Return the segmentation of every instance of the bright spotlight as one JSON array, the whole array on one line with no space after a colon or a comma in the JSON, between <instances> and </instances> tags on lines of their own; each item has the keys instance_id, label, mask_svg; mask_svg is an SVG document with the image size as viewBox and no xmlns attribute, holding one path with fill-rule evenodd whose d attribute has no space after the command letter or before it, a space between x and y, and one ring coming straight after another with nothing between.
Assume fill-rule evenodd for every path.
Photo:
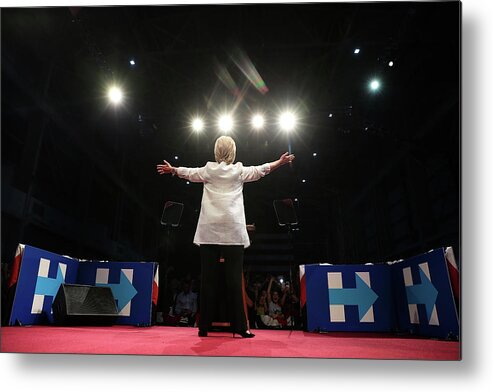
<instances>
[{"instance_id":1,"label":"bright spotlight","mask_svg":"<svg viewBox=\"0 0 493 392\"><path fill-rule=\"evenodd\" d=\"M108 97L110 101L114 104L118 104L122 101L123 97L123 95L121 89L115 86L114 86L110 88L108 92Z\"/></svg>"},{"instance_id":2,"label":"bright spotlight","mask_svg":"<svg viewBox=\"0 0 493 392\"><path fill-rule=\"evenodd\" d=\"M252 121L251 122L254 129L262 129L264 125L264 119L262 115L258 114L252 117Z\"/></svg>"},{"instance_id":3,"label":"bright spotlight","mask_svg":"<svg viewBox=\"0 0 493 392\"><path fill-rule=\"evenodd\" d=\"M192 129L196 132L200 132L202 131L204 127L204 123L202 119L198 118L194 118L192 122Z\"/></svg>"},{"instance_id":4,"label":"bright spotlight","mask_svg":"<svg viewBox=\"0 0 493 392\"><path fill-rule=\"evenodd\" d=\"M380 82L377 80L375 79L370 82L370 88L372 91L376 91L379 90L380 86Z\"/></svg>"},{"instance_id":5,"label":"bright spotlight","mask_svg":"<svg viewBox=\"0 0 493 392\"><path fill-rule=\"evenodd\" d=\"M232 115L224 115L220 117L218 125L219 125L219 129L224 132L227 133L231 131L233 127L233 120L231 116Z\"/></svg>"},{"instance_id":6,"label":"bright spotlight","mask_svg":"<svg viewBox=\"0 0 493 392\"><path fill-rule=\"evenodd\" d=\"M133 59L129 61L130 65L134 66L136 64L134 60Z\"/></svg>"},{"instance_id":7,"label":"bright spotlight","mask_svg":"<svg viewBox=\"0 0 493 392\"><path fill-rule=\"evenodd\" d=\"M294 129L296 125L296 119L293 113L289 112L282 113L279 119L279 124L281 128L282 129L288 132Z\"/></svg>"},{"instance_id":8,"label":"bright spotlight","mask_svg":"<svg viewBox=\"0 0 493 392\"><path fill-rule=\"evenodd\" d=\"M359 48L355 48L354 50L354 54L359 54L360 50Z\"/></svg>"},{"instance_id":9,"label":"bright spotlight","mask_svg":"<svg viewBox=\"0 0 493 392\"><path fill-rule=\"evenodd\" d=\"M388 66L391 67L395 64L394 63L393 61L389 61Z\"/></svg>"},{"instance_id":10,"label":"bright spotlight","mask_svg":"<svg viewBox=\"0 0 493 392\"><path fill-rule=\"evenodd\" d=\"M313 154L313 157L316 157L317 155L317 153L315 151Z\"/></svg>"}]
</instances>

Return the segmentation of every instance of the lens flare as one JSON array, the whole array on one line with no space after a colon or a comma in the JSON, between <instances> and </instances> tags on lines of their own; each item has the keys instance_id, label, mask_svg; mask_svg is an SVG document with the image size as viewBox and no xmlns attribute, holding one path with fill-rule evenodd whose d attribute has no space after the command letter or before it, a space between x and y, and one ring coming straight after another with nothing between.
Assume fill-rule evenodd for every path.
<instances>
[{"instance_id":1,"label":"lens flare","mask_svg":"<svg viewBox=\"0 0 493 392\"><path fill-rule=\"evenodd\" d=\"M220 130L225 133L229 133L233 128L233 119L231 115L227 114L226 115L222 115L219 119L218 125Z\"/></svg>"},{"instance_id":2,"label":"lens flare","mask_svg":"<svg viewBox=\"0 0 493 392\"><path fill-rule=\"evenodd\" d=\"M201 132L204 128L204 123L202 119L200 118L194 118L192 121L192 129L196 132Z\"/></svg>"},{"instance_id":3,"label":"lens flare","mask_svg":"<svg viewBox=\"0 0 493 392\"><path fill-rule=\"evenodd\" d=\"M116 86L111 86L108 92L108 97L111 103L112 102L114 104L120 104L123 98L123 94L120 88Z\"/></svg>"},{"instance_id":4,"label":"lens flare","mask_svg":"<svg viewBox=\"0 0 493 392\"><path fill-rule=\"evenodd\" d=\"M282 130L283 130L287 132L291 131L295 128L296 124L296 119L295 115L291 112L285 112L280 115L279 120L279 124Z\"/></svg>"},{"instance_id":5,"label":"lens flare","mask_svg":"<svg viewBox=\"0 0 493 392\"><path fill-rule=\"evenodd\" d=\"M261 114L257 114L252 117L251 123L254 129L262 129L264 125L264 118Z\"/></svg>"}]
</instances>

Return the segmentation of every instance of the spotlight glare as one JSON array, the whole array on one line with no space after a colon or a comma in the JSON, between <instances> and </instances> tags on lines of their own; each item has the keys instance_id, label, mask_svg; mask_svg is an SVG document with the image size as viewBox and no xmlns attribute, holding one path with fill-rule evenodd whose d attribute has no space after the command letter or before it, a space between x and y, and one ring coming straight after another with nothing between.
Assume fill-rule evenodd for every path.
<instances>
[{"instance_id":1,"label":"spotlight glare","mask_svg":"<svg viewBox=\"0 0 493 392\"><path fill-rule=\"evenodd\" d=\"M129 61L130 65L134 66L136 64L134 60L133 59Z\"/></svg>"},{"instance_id":2,"label":"spotlight glare","mask_svg":"<svg viewBox=\"0 0 493 392\"><path fill-rule=\"evenodd\" d=\"M108 93L108 97L110 101L114 104L118 104L122 101L123 97L123 95L121 89L115 86L113 86L109 89Z\"/></svg>"},{"instance_id":3,"label":"spotlight glare","mask_svg":"<svg viewBox=\"0 0 493 392\"><path fill-rule=\"evenodd\" d=\"M359 54L360 50L359 48L355 48L354 50L354 54Z\"/></svg>"},{"instance_id":4,"label":"spotlight glare","mask_svg":"<svg viewBox=\"0 0 493 392\"><path fill-rule=\"evenodd\" d=\"M317 153L315 151L313 154L313 157L316 157L317 155Z\"/></svg>"},{"instance_id":5,"label":"spotlight glare","mask_svg":"<svg viewBox=\"0 0 493 392\"><path fill-rule=\"evenodd\" d=\"M304 179L303 178L302 183L306 183L306 180Z\"/></svg>"},{"instance_id":6,"label":"spotlight glare","mask_svg":"<svg viewBox=\"0 0 493 392\"><path fill-rule=\"evenodd\" d=\"M377 80L375 79L370 82L370 88L372 91L376 91L379 90L380 86L380 82Z\"/></svg>"},{"instance_id":7,"label":"spotlight glare","mask_svg":"<svg viewBox=\"0 0 493 392\"><path fill-rule=\"evenodd\" d=\"M279 124L280 126L283 130L288 132L294 129L296 124L296 119L293 113L289 112L282 113L279 119Z\"/></svg>"},{"instance_id":8,"label":"spotlight glare","mask_svg":"<svg viewBox=\"0 0 493 392\"><path fill-rule=\"evenodd\" d=\"M194 118L192 122L192 129L196 132L200 132L202 131L204 127L204 123L202 119L198 118Z\"/></svg>"},{"instance_id":9,"label":"spotlight glare","mask_svg":"<svg viewBox=\"0 0 493 392\"><path fill-rule=\"evenodd\" d=\"M391 67L394 65L393 61L389 61L388 66Z\"/></svg>"},{"instance_id":10,"label":"spotlight glare","mask_svg":"<svg viewBox=\"0 0 493 392\"><path fill-rule=\"evenodd\" d=\"M233 127L233 120L231 116L232 115L227 114L229 115L224 115L220 117L218 125L219 125L219 129L224 132L227 133L231 131Z\"/></svg>"},{"instance_id":11,"label":"spotlight glare","mask_svg":"<svg viewBox=\"0 0 493 392\"><path fill-rule=\"evenodd\" d=\"M177 160L179 159L178 156L175 156L174 159Z\"/></svg>"},{"instance_id":12,"label":"spotlight glare","mask_svg":"<svg viewBox=\"0 0 493 392\"><path fill-rule=\"evenodd\" d=\"M258 114L257 114L252 117L252 121L251 122L254 129L262 129L264 125L264 119L262 115Z\"/></svg>"}]
</instances>

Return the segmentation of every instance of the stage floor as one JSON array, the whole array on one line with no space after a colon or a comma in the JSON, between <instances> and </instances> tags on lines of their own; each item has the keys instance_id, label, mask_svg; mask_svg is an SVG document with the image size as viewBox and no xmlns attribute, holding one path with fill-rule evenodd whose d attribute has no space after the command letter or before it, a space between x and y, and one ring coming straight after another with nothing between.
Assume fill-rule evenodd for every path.
<instances>
[{"instance_id":1,"label":"stage floor","mask_svg":"<svg viewBox=\"0 0 493 392\"><path fill-rule=\"evenodd\" d=\"M412 337L398 337L390 334L368 333L331 333L323 334L284 330L251 330L257 336L252 339L243 339L237 335L234 339L231 333L223 332L211 332L207 338L197 337L197 328L156 326L148 327L117 326L105 327L65 327L43 326L26 326L22 327L2 327L0 331L0 351L14 353L126 354L136 355L251 357L325 358L396 359L431 360L460 360L460 343L456 342Z\"/></svg>"}]
</instances>

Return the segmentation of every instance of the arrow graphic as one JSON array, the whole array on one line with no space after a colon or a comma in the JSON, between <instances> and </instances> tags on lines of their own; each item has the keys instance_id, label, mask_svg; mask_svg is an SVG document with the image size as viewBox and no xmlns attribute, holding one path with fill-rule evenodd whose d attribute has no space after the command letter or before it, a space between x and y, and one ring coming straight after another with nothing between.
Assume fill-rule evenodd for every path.
<instances>
[{"instance_id":1,"label":"arrow graphic","mask_svg":"<svg viewBox=\"0 0 493 392\"><path fill-rule=\"evenodd\" d=\"M358 305L359 319L361 320L378 298L378 295L357 275L355 275L356 283L356 288L339 288L329 289L329 301L331 304L346 305Z\"/></svg>"},{"instance_id":2,"label":"arrow graphic","mask_svg":"<svg viewBox=\"0 0 493 392\"><path fill-rule=\"evenodd\" d=\"M58 266L56 278L51 278L39 276L37 278L35 289L35 294L40 295L44 295L51 296L55 297L61 284L65 281L59 264Z\"/></svg>"},{"instance_id":3,"label":"arrow graphic","mask_svg":"<svg viewBox=\"0 0 493 392\"><path fill-rule=\"evenodd\" d=\"M114 297L118 304L118 311L120 312L132 299L137 293L137 291L131 283L123 272L124 271L120 271L120 283L116 284L102 283L97 283L96 286L103 286L110 287L112 291Z\"/></svg>"},{"instance_id":4,"label":"arrow graphic","mask_svg":"<svg viewBox=\"0 0 493 392\"><path fill-rule=\"evenodd\" d=\"M438 292L430 280L420 267L419 271L421 282L421 284L414 285L410 286L406 286L407 300L408 304L424 304L426 309L427 318L430 320L432 315L433 309L435 305Z\"/></svg>"}]
</instances>

